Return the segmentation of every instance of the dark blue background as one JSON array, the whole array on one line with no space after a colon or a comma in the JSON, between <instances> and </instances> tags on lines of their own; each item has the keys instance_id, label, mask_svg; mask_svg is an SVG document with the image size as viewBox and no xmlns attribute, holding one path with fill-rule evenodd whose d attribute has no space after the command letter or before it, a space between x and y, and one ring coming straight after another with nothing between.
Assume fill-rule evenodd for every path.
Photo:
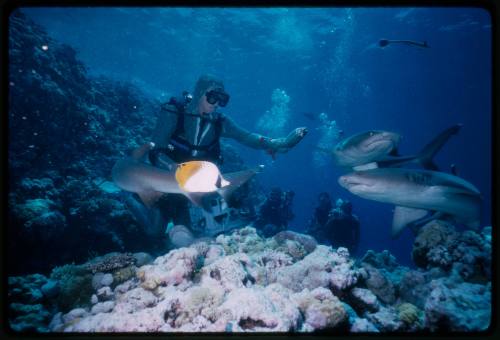
<instances>
[{"instance_id":1,"label":"dark blue background","mask_svg":"<svg viewBox=\"0 0 500 340\"><path fill-rule=\"evenodd\" d=\"M232 99L224 111L247 129L254 130L258 118L271 107L271 93L276 88L284 89L291 98L288 130L305 124L311 131L304 141L286 155L279 155L275 162L262 152L241 147L242 155L249 165L264 163L268 168L258 179L267 188L276 185L295 191L295 217L291 229L303 230L316 204L316 196L321 191L327 191L334 197L351 199L362 226L361 255L368 249L379 251L387 249L397 256L400 263L409 265L413 237L408 230L397 241L390 238L392 206L355 197L337 185L337 177L344 172L329 161L325 167L317 168L312 159L313 148L319 138L317 122L308 120L303 114L324 112L344 130L346 136L369 129L380 129L398 132L404 137L399 148L402 154L414 153L442 130L456 123L465 124L459 134L451 139L435 159L444 172L453 162L457 165L460 176L477 186L484 196L483 225L491 225L491 23L488 11L477 8L419 8L243 9L101 8L23 8L25 14L47 29L50 36L74 47L91 74L103 74L136 83L147 93L162 100L185 89L191 90L198 75L209 72L223 78ZM380 38L426 40L431 49L392 45L382 49L377 44Z\"/></svg>"}]
</instances>

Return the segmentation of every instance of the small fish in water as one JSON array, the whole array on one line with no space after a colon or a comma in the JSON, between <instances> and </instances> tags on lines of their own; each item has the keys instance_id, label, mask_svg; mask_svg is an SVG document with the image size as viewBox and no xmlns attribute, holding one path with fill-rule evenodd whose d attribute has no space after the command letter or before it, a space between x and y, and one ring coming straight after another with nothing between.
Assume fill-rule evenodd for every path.
<instances>
[{"instance_id":1,"label":"small fish in water","mask_svg":"<svg viewBox=\"0 0 500 340\"><path fill-rule=\"evenodd\" d=\"M390 44L402 44L419 47L422 48L430 48L426 41L421 42L417 41L407 40L393 40L381 39L379 42L379 46L383 48L384 47L388 46Z\"/></svg>"}]
</instances>

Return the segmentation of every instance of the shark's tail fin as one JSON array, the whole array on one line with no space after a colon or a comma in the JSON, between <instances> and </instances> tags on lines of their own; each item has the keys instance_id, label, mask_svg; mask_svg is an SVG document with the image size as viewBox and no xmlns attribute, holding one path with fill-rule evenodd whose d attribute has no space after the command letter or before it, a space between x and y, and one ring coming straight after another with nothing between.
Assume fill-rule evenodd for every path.
<instances>
[{"instance_id":1,"label":"shark's tail fin","mask_svg":"<svg viewBox=\"0 0 500 340\"><path fill-rule=\"evenodd\" d=\"M417 159L422 166L426 169L431 170L438 170L438 168L434 162L433 163L433 158L438 151L440 150L450 137L458 132L462 126L462 124L457 124L443 131L424 147L417 156Z\"/></svg>"}]
</instances>

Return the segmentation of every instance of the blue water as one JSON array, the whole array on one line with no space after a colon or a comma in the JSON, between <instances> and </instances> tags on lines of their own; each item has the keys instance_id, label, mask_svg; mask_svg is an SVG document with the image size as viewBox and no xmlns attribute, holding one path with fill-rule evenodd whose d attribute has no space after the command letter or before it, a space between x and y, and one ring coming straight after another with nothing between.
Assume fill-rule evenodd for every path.
<instances>
[{"instance_id":1,"label":"blue water","mask_svg":"<svg viewBox=\"0 0 500 340\"><path fill-rule=\"evenodd\" d=\"M267 169L258 179L266 189L276 186L295 191L294 211L296 216L290 225L293 230L303 230L315 207L318 193L325 190L335 199L339 197L351 200L361 223L360 255L368 249L379 251L387 249L397 256L400 263L409 265L413 237L408 230L396 241L389 237L393 206L355 197L337 184L337 179L344 171L329 160L323 167L313 163L312 152L319 138L318 121L309 120L304 114L325 112L344 132L346 136L369 129L396 131L403 136L399 153L408 154L416 152L439 132L455 123L463 123L462 131L448 142L435 159L443 171L449 171L451 163L456 164L459 175L478 187L484 198L482 225L491 225L491 63L491 20L487 11L479 8L362 8L270 9L74 8L25 8L24 12L47 30L50 36L75 48L91 74L102 74L136 83L153 97L165 100L185 89L191 90L199 75L209 72L222 78L231 97L229 105L222 110L245 128L253 131L260 116L272 107L271 94L276 87L285 90L291 99L287 131L299 126L308 126L310 133L300 144L286 155L279 155L275 161L263 152L246 148L233 142L248 165L267 164ZM392 45L382 49L377 44L380 38L428 41L429 49Z\"/></svg>"}]
</instances>

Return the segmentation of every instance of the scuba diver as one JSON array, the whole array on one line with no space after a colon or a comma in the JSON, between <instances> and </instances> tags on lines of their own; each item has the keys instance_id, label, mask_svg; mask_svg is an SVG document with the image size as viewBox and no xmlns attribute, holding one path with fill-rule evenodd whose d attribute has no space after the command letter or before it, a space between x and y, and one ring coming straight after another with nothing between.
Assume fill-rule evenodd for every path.
<instances>
[{"instance_id":1,"label":"scuba diver","mask_svg":"<svg viewBox=\"0 0 500 340\"><path fill-rule=\"evenodd\" d=\"M223 160L221 152L220 138L231 138L248 147L265 150L273 156L277 153L285 153L298 144L307 133L307 129L303 127L294 129L286 137L272 138L248 131L240 127L229 117L218 111L218 107L226 107L230 98L229 94L225 91L223 82L211 75L202 75L196 83L192 95L185 90L180 98L171 98L169 102L162 105L160 114L152 139L154 146L149 152L148 159L153 166L174 171L177 164L189 161L209 161L219 166ZM161 233L167 224L182 225L192 228L188 199L184 196L179 194L164 194L154 205L148 213L155 225L147 227L156 231ZM227 211L227 203L222 198L213 203L213 211ZM137 212L140 203L136 200L132 204ZM217 218L206 218L213 223L217 223ZM203 228L209 227L204 224ZM212 235L216 232L212 230Z\"/></svg>"},{"instance_id":2,"label":"scuba diver","mask_svg":"<svg viewBox=\"0 0 500 340\"><path fill-rule=\"evenodd\" d=\"M422 48L430 48L426 41L421 42L417 41L407 40L394 40L382 39L378 42L380 47L385 47L389 45L390 44L403 44L411 46L414 46Z\"/></svg>"},{"instance_id":3,"label":"scuba diver","mask_svg":"<svg viewBox=\"0 0 500 340\"><path fill-rule=\"evenodd\" d=\"M264 202L260 207L257 218L253 225L264 237L270 237L278 233L287 229L289 221L295 217L292 211L292 207L293 199L295 194L292 190L283 192L279 187L273 187Z\"/></svg>"},{"instance_id":4,"label":"scuba diver","mask_svg":"<svg viewBox=\"0 0 500 340\"><path fill-rule=\"evenodd\" d=\"M352 203L346 200L337 199L335 208L332 209L330 197L327 192L323 192L318 195L319 202L308 228L307 233L316 238L319 243L330 245L335 248L342 247L348 248L351 254L355 253L359 244L360 234L360 225L358 217L352 213Z\"/></svg>"},{"instance_id":5,"label":"scuba diver","mask_svg":"<svg viewBox=\"0 0 500 340\"><path fill-rule=\"evenodd\" d=\"M315 209L313 216L310 220L307 228L306 233L314 237L318 242L323 243L328 243L327 235L325 233L325 226L328 220L332 205L330 197L327 192L321 192L318 196L318 205Z\"/></svg>"}]
</instances>

